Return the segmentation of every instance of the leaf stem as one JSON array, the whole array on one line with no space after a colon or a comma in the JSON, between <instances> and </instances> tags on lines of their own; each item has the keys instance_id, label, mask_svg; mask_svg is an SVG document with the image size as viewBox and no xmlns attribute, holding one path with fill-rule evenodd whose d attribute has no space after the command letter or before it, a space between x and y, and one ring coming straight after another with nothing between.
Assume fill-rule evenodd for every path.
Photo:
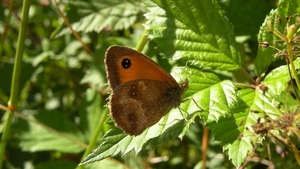
<instances>
[{"instance_id":1,"label":"leaf stem","mask_svg":"<svg viewBox=\"0 0 300 169\"><path fill-rule=\"evenodd\" d=\"M251 84L239 83L233 83L235 87L240 88L251 88L255 89L257 87Z\"/></svg>"},{"instance_id":2,"label":"leaf stem","mask_svg":"<svg viewBox=\"0 0 300 169\"><path fill-rule=\"evenodd\" d=\"M0 169L2 168L3 160L3 156L6 148L7 142L9 138L10 132L11 123L13 118L14 112L17 108L18 99L19 91L19 85L21 69L23 52L24 52L24 46L25 36L27 31L27 27L28 17L30 5L30 0L24 0L23 3L22 12L22 16L21 25L19 31L17 46L13 72L11 88L11 95L8 104L8 110L5 115L4 129L3 131L2 140L0 144Z\"/></svg>"},{"instance_id":3,"label":"leaf stem","mask_svg":"<svg viewBox=\"0 0 300 169\"><path fill-rule=\"evenodd\" d=\"M275 29L271 32L279 38L286 43L286 46L288 58L289 63L286 63L291 65L292 74L294 77L298 88L300 88L300 82L297 73L296 69L295 69L293 56L292 47L291 43L295 33L296 27L295 25L288 26L288 24L286 28L287 33L286 36L285 36L276 29Z\"/></svg>"},{"instance_id":4,"label":"leaf stem","mask_svg":"<svg viewBox=\"0 0 300 169\"><path fill-rule=\"evenodd\" d=\"M147 36L147 32L149 31L145 29L142 35L142 36L139 41L136 47L136 50L141 52L148 41Z\"/></svg>"},{"instance_id":5,"label":"leaf stem","mask_svg":"<svg viewBox=\"0 0 300 169\"><path fill-rule=\"evenodd\" d=\"M244 68L240 67L239 71L240 69L240 71L250 83L256 85L257 84L255 80L251 78L249 74L246 72Z\"/></svg>"},{"instance_id":6,"label":"leaf stem","mask_svg":"<svg viewBox=\"0 0 300 169\"><path fill-rule=\"evenodd\" d=\"M294 152L294 155L299 166L300 166L300 158L298 150L296 146L292 137L290 135L290 139L289 139L291 143L291 147L293 152Z\"/></svg>"},{"instance_id":7,"label":"leaf stem","mask_svg":"<svg viewBox=\"0 0 300 169\"><path fill-rule=\"evenodd\" d=\"M290 41L288 44L288 41L286 41L287 45L286 44L288 54L288 58L291 68L294 79L295 77L296 84L298 88L299 90L300 88L300 82L298 77L297 72L295 68L293 57L292 48Z\"/></svg>"},{"instance_id":8,"label":"leaf stem","mask_svg":"<svg viewBox=\"0 0 300 169\"><path fill-rule=\"evenodd\" d=\"M209 129L208 127L204 127L202 141L202 164L201 169L206 169L207 157L207 151L209 136Z\"/></svg>"},{"instance_id":9,"label":"leaf stem","mask_svg":"<svg viewBox=\"0 0 300 169\"><path fill-rule=\"evenodd\" d=\"M78 34L73 28L69 21L64 15L63 13L58 6L57 0L54 0L54 3L57 9L60 16L61 16L65 23L67 25L71 32L75 37L82 45L85 51L92 56L96 56L94 54L85 43L86 42L83 42L81 38Z\"/></svg>"}]
</instances>

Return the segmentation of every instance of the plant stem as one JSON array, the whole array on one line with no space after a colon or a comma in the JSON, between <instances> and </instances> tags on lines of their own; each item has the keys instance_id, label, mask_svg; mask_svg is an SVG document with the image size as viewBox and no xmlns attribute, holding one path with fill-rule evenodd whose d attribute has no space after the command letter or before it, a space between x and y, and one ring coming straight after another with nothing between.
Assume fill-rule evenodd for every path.
<instances>
[{"instance_id":1,"label":"plant stem","mask_svg":"<svg viewBox=\"0 0 300 169\"><path fill-rule=\"evenodd\" d=\"M141 38L140 39L136 47L136 50L141 52L143 49L145 45L148 41L147 36L146 35L148 31L146 30L144 30L144 31Z\"/></svg>"},{"instance_id":2,"label":"plant stem","mask_svg":"<svg viewBox=\"0 0 300 169\"><path fill-rule=\"evenodd\" d=\"M300 84L297 72L295 68L293 56L291 43L289 41L289 44L287 40L286 42L287 44L286 48L287 46L288 58L291 68L292 74L295 79L297 87L298 87L299 90L300 88Z\"/></svg>"},{"instance_id":3,"label":"plant stem","mask_svg":"<svg viewBox=\"0 0 300 169\"><path fill-rule=\"evenodd\" d=\"M202 141L202 165L201 169L206 169L207 157L207 152L208 154L207 150L209 137L209 129L206 127L204 127Z\"/></svg>"},{"instance_id":4,"label":"plant stem","mask_svg":"<svg viewBox=\"0 0 300 169\"><path fill-rule=\"evenodd\" d=\"M3 158L5 151L8 139L9 139L11 123L13 118L13 114L17 107L19 91L19 84L21 68L22 59L24 48L24 42L27 29L27 25L29 9L30 5L30 0L24 0L23 2L22 15L21 25L19 31L17 46L16 54L15 59L13 73L11 88L11 95L8 104L8 110L5 115L6 116L4 124L4 126L1 143L0 144L0 169L2 168L3 162Z\"/></svg>"},{"instance_id":5,"label":"plant stem","mask_svg":"<svg viewBox=\"0 0 300 169\"><path fill-rule=\"evenodd\" d=\"M78 34L73 28L69 21L65 16L62 11L61 11L57 2L57 0L54 0L54 5L55 5L60 16L61 16L65 23L68 27L77 40L81 43L85 51L92 56L94 56L93 52L91 51L87 45L83 42L81 38Z\"/></svg>"},{"instance_id":6,"label":"plant stem","mask_svg":"<svg viewBox=\"0 0 300 169\"><path fill-rule=\"evenodd\" d=\"M244 68L240 67L239 71L240 69L240 71L251 84L256 85L257 85L256 81L253 80Z\"/></svg>"},{"instance_id":7,"label":"plant stem","mask_svg":"<svg viewBox=\"0 0 300 169\"><path fill-rule=\"evenodd\" d=\"M94 133L90 142L87 149L85 151L83 156L82 157L81 161L90 153L91 153L97 142L97 138L98 139L102 129L103 129L103 125L106 119L107 115L107 111L109 109L105 109L106 111L103 111L100 119L98 123L98 125L95 131L94 132ZM77 169L81 169L83 168L82 164L81 166L78 166Z\"/></svg>"}]
</instances>

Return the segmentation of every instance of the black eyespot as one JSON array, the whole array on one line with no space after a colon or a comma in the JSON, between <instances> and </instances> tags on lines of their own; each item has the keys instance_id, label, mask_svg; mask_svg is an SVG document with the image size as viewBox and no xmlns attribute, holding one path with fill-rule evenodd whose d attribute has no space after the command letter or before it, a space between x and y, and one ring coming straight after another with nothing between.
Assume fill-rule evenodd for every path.
<instances>
[{"instance_id":1,"label":"black eyespot","mask_svg":"<svg viewBox=\"0 0 300 169\"><path fill-rule=\"evenodd\" d=\"M121 62L123 68L126 69L131 67L131 63L130 59L126 58L122 60L122 64Z\"/></svg>"}]
</instances>

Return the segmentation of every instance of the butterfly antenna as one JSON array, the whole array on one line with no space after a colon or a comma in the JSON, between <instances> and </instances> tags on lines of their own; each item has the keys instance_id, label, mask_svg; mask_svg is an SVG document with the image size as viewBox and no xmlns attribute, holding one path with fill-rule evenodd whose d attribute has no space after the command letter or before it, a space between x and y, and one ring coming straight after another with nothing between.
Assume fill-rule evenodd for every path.
<instances>
[{"instance_id":1,"label":"butterfly antenna","mask_svg":"<svg viewBox=\"0 0 300 169\"><path fill-rule=\"evenodd\" d=\"M185 120L187 122L188 122L187 118L186 118L180 108L179 106L178 108L182 116Z\"/></svg>"},{"instance_id":2,"label":"butterfly antenna","mask_svg":"<svg viewBox=\"0 0 300 169\"><path fill-rule=\"evenodd\" d=\"M198 105L196 101L192 98L191 99L201 111L208 111L206 110L205 110Z\"/></svg>"}]
</instances>

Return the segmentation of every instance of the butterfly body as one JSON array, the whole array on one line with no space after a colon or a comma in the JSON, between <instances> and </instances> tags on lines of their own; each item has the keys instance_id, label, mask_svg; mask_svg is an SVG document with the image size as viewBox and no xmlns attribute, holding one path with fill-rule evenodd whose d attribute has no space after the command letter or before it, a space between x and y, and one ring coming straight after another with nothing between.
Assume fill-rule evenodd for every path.
<instances>
[{"instance_id":1,"label":"butterfly body","mask_svg":"<svg viewBox=\"0 0 300 169\"><path fill-rule=\"evenodd\" d=\"M175 81L173 77L157 64L145 55L130 48L118 46L112 46L107 50L105 60L107 76L110 85L112 89L112 92L110 100L110 115L115 121L115 125L120 128L126 133L132 135L139 135L147 128L158 122L160 118L167 114L171 109L179 106L181 102L181 96L188 86L188 82L186 81L180 84Z\"/></svg>"}]
</instances>

